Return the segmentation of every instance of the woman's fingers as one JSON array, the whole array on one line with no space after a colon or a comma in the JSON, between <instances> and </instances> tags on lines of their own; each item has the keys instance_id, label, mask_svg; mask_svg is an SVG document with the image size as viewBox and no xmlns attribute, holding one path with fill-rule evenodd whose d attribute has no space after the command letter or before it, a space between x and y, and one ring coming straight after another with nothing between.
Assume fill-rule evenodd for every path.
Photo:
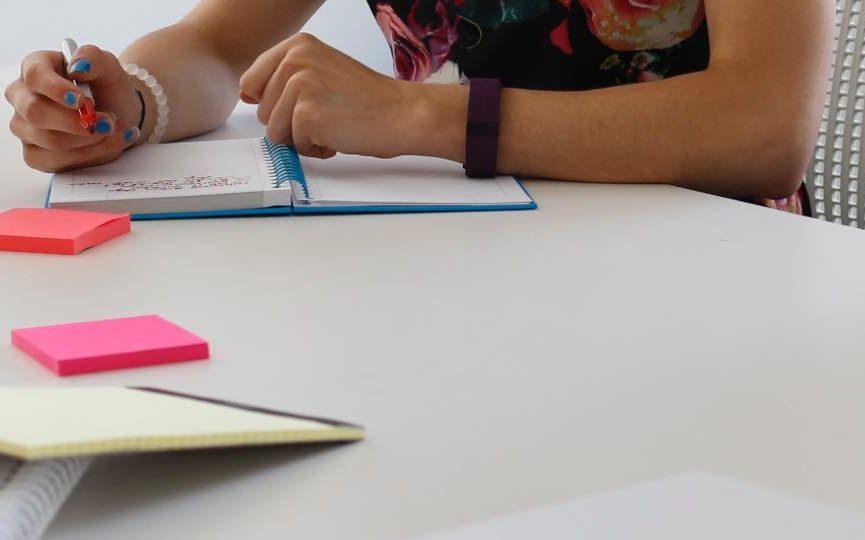
<instances>
[{"instance_id":1,"label":"woman's fingers","mask_svg":"<svg viewBox=\"0 0 865 540\"><path fill-rule=\"evenodd\" d=\"M89 132L80 123L77 111L57 103L41 94L33 92L23 81L19 80L11 84L6 91L6 98L21 118L39 128L65 132L72 134L85 135Z\"/></svg>"},{"instance_id":2,"label":"woman's fingers","mask_svg":"<svg viewBox=\"0 0 865 540\"><path fill-rule=\"evenodd\" d=\"M140 117L140 104L133 85L115 56L89 44L79 49L67 68L60 53L52 51L40 51L27 56L22 63L20 77L6 88L5 96L16 111L8 127L22 141L26 163L37 170L53 172L103 163L113 160L141 137L137 126L120 131L119 126L130 126L138 122ZM89 83L98 106L109 112L97 112L95 124L89 129L82 125L78 110L84 103L85 93L69 79Z\"/></svg>"},{"instance_id":3,"label":"woman's fingers","mask_svg":"<svg viewBox=\"0 0 865 540\"><path fill-rule=\"evenodd\" d=\"M295 112L301 92L308 89L305 81L307 77L301 73L293 76L279 87L280 94L276 97L267 96L276 103L268 104L272 109L268 114L266 133L269 139L278 144L294 144L295 118ZM259 110L266 104L263 100Z\"/></svg>"},{"instance_id":4,"label":"woman's fingers","mask_svg":"<svg viewBox=\"0 0 865 540\"><path fill-rule=\"evenodd\" d=\"M28 55L24 60L21 67L21 80L32 93L40 95L55 103L68 109L78 109L84 96L80 89L72 82L64 77L65 70L62 56L59 52L41 51Z\"/></svg>"},{"instance_id":5,"label":"woman's fingers","mask_svg":"<svg viewBox=\"0 0 865 540\"><path fill-rule=\"evenodd\" d=\"M284 97L287 83L296 69L287 58L284 57L268 81L258 101L257 117L262 124L268 124L274 111L280 102Z\"/></svg>"},{"instance_id":6,"label":"woman's fingers","mask_svg":"<svg viewBox=\"0 0 865 540\"><path fill-rule=\"evenodd\" d=\"M240 80L240 90L242 94L247 102L257 103L261 100L268 82L284 57L290 39L275 46L261 54L247 71L243 75Z\"/></svg>"},{"instance_id":7,"label":"woman's fingers","mask_svg":"<svg viewBox=\"0 0 865 540\"><path fill-rule=\"evenodd\" d=\"M321 114L317 112L316 108L308 105L296 105L292 117L293 144L296 148L298 153L305 156L327 159L337 154L334 150L322 144L319 140L318 135L318 131L323 124Z\"/></svg>"},{"instance_id":8,"label":"woman's fingers","mask_svg":"<svg viewBox=\"0 0 865 540\"><path fill-rule=\"evenodd\" d=\"M262 105L271 97L267 111L272 111L275 101L281 93L280 80L283 85L295 72L304 67L311 57L313 52L319 49L323 44L312 35L302 32L293 35L282 42L261 54L241 78L240 83L240 90L243 101L250 103L258 103ZM260 110L259 117L265 116Z\"/></svg>"},{"instance_id":9,"label":"woman's fingers","mask_svg":"<svg viewBox=\"0 0 865 540\"><path fill-rule=\"evenodd\" d=\"M124 150L132 146L140 135L136 126L122 132L118 132L103 138L98 142L89 146L63 151L51 150L27 143L24 144L24 160L31 167L46 172L58 172L76 168L87 167L107 163L114 160L121 155Z\"/></svg>"},{"instance_id":10,"label":"woman's fingers","mask_svg":"<svg viewBox=\"0 0 865 540\"><path fill-rule=\"evenodd\" d=\"M25 143L56 151L63 151L86 147L101 141L104 136L82 135L71 134L48 129L41 129L26 121L18 115L14 114L9 126L11 132Z\"/></svg>"},{"instance_id":11,"label":"woman's fingers","mask_svg":"<svg viewBox=\"0 0 865 540\"><path fill-rule=\"evenodd\" d=\"M42 95L31 92L24 84L13 84L7 89L6 96L8 101L12 104L17 116L38 129L57 131L74 135L87 135L92 134L81 123L77 111L59 105ZM112 113L99 112L97 116L97 120L92 133L100 136L110 134L115 130L116 118Z\"/></svg>"},{"instance_id":12,"label":"woman's fingers","mask_svg":"<svg viewBox=\"0 0 865 540\"><path fill-rule=\"evenodd\" d=\"M293 36L260 57L244 77L247 86L241 86L242 94L248 97L254 97L258 104L258 119L267 126L268 136L276 142L287 144L294 143L294 112L301 95L316 91L317 79L309 73L309 69L322 45L317 39L310 35L301 33Z\"/></svg>"}]
</instances>

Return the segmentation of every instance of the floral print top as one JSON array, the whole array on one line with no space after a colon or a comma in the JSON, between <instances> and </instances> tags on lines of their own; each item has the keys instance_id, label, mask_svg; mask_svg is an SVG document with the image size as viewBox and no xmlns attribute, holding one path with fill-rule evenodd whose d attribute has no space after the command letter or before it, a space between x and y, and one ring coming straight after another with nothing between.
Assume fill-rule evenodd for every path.
<instances>
[{"instance_id":1,"label":"floral print top","mask_svg":"<svg viewBox=\"0 0 865 540\"><path fill-rule=\"evenodd\" d=\"M459 83L473 77L501 78L503 86L530 89L559 90L589 90L617 85L652 81L705 69L709 60L709 43L703 0L367 0L391 48L395 73L401 79L420 82ZM760 202L768 206L801 214L808 209L805 189L801 189L786 199Z\"/></svg>"}]
</instances>

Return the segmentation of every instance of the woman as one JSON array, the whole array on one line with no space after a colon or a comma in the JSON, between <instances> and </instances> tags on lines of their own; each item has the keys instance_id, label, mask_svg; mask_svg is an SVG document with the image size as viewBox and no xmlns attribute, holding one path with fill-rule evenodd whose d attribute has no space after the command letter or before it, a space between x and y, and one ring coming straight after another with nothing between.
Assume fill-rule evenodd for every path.
<instances>
[{"instance_id":1,"label":"woman","mask_svg":"<svg viewBox=\"0 0 865 540\"><path fill-rule=\"evenodd\" d=\"M382 76L309 35L296 33L324 0L204 0L178 24L142 37L118 58L93 46L81 47L69 72L72 79L91 82L100 114L94 134L79 126L75 112L81 92L65 78L59 52L34 52L22 63L22 76L5 93L16 112L9 127L23 142L25 161L37 170L52 171L92 165L115 159L128 147L152 139L177 140L220 126L240 99L258 105L258 116L275 142L294 143L301 154L327 159L337 152L387 157L408 154L435 156L465 162L469 85L459 83L482 77L502 80L496 168L502 173L533 177L630 183L665 183L755 201L801 213L803 209L801 178L811 156L825 88L834 4L831 0L432 0L369 0L373 13L392 48L397 79ZM128 76L120 62L143 66L157 80ZM168 102L151 91L157 82Z\"/></svg>"}]
</instances>

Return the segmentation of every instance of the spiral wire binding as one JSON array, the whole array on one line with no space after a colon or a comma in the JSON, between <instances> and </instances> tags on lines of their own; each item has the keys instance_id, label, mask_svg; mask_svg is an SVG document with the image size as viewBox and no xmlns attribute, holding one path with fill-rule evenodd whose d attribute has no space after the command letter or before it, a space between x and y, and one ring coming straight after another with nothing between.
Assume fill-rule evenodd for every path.
<instances>
[{"instance_id":1,"label":"spiral wire binding","mask_svg":"<svg viewBox=\"0 0 865 540\"><path fill-rule=\"evenodd\" d=\"M81 457L52 460L47 460L16 464L11 474L0 487L0 540L34 540L40 538L51 521L92 461L91 457Z\"/></svg>"},{"instance_id":2,"label":"spiral wire binding","mask_svg":"<svg viewBox=\"0 0 865 540\"><path fill-rule=\"evenodd\" d=\"M266 166L269 174L271 177L272 187L279 188L286 182L294 182L298 184L304 193L305 198L309 199L309 192L308 188L298 155L294 147L289 145L280 145L273 143L269 138L265 137L262 140L262 148Z\"/></svg>"}]
</instances>

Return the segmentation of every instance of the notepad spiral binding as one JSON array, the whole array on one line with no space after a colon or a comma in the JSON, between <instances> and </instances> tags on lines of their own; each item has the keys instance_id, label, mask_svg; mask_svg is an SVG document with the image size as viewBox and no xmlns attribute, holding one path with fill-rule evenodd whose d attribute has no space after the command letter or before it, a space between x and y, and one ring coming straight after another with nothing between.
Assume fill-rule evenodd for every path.
<instances>
[{"instance_id":1,"label":"notepad spiral binding","mask_svg":"<svg viewBox=\"0 0 865 540\"><path fill-rule=\"evenodd\" d=\"M28 462L15 462L8 477L0 486L0 540L34 540L40 538L43 533L91 463L93 458L86 457Z\"/></svg>"},{"instance_id":2,"label":"notepad spiral binding","mask_svg":"<svg viewBox=\"0 0 865 540\"><path fill-rule=\"evenodd\" d=\"M279 188L286 182L292 181L299 185L303 191L306 198L310 198L308 188L297 152L293 146L275 144L269 138L265 137L262 140L262 148L266 163L267 170L271 177L272 185L275 188Z\"/></svg>"}]
</instances>

